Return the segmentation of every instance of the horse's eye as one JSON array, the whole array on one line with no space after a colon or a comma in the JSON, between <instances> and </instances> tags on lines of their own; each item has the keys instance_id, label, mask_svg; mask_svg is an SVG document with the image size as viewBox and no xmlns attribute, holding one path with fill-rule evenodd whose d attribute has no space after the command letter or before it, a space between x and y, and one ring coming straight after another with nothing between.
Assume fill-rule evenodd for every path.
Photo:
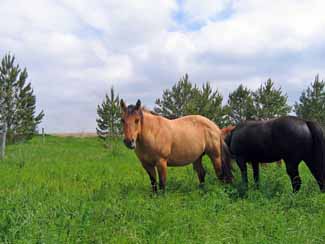
<instances>
[{"instance_id":1,"label":"horse's eye","mask_svg":"<svg viewBox=\"0 0 325 244\"><path fill-rule=\"evenodd\" d=\"M137 120L136 118L135 123L138 124L139 120L138 118Z\"/></svg>"},{"instance_id":2,"label":"horse's eye","mask_svg":"<svg viewBox=\"0 0 325 244\"><path fill-rule=\"evenodd\" d=\"M124 125L125 121L124 118L123 120L122 118L121 121Z\"/></svg>"}]
</instances>

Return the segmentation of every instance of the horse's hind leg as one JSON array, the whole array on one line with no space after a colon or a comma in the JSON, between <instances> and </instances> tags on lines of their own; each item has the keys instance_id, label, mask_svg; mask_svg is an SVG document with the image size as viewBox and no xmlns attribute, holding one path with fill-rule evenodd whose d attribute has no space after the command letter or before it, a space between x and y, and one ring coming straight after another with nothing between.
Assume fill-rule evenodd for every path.
<instances>
[{"instance_id":1,"label":"horse's hind leg","mask_svg":"<svg viewBox=\"0 0 325 244\"><path fill-rule=\"evenodd\" d=\"M205 172L204 168L202 164L202 156L200 156L193 164L193 168L197 173L200 184L204 183L205 179Z\"/></svg>"},{"instance_id":2,"label":"horse's hind leg","mask_svg":"<svg viewBox=\"0 0 325 244\"><path fill-rule=\"evenodd\" d=\"M213 165L215 172L216 176L221 180L223 180L222 169L222 163L221 154L219 153L209 153L208 155Z\"/></svg>"},{"instance_id":3,"label":"horse's hind leg","mask_svg":"<svg viewBox=\"0 0 325 244\"><path fill-rule=\"evenodd\" d=\"M253 161L252 164L253 172L254 180L256 187L259 187L259 162Z\"/></svg>"},{"instance_id":4,"label":"horse's hind leg","mask_svg":"<svg viewBox=\"0 0 325 244\"><path fill-rule=\"evenodd\" d=\"M299 171L298 168L299 164L299 160L285 160L286 165L286 169L287 173L289 176L291 180L293 191L294 193L298 192L301 186L301 179L299 175Z\"/></svg>"}]
</instances>

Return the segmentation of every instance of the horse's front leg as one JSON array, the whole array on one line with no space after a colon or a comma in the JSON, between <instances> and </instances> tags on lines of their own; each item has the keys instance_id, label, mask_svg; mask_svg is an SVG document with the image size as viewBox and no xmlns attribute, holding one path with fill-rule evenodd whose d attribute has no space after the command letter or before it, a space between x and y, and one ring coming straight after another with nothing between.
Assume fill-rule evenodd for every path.
<instances>
[{"instance_id":1,"label":"horse's front leg","mask_svg":"<svg viewBox=\"0 0 325 244\"><path fill-rule=\"evenodd\" d=\"M244 159L238 159L236 160L238 167L239 167L241 171L242 181L245 187L249 186L248 185L247 171L247 167L246 162Z\"/></svg>"},{"instance_id":2,"label":"horse's front leg","mask_svg":"<svg viewBox=\"0 0 325 244\"><path fill-rule=\"evenodd\" d=\"M165 190L167 175L167 160L163 159L161 159L157 162L157 166L159 178L159 188L163 190L163 191Z\"/></svg>"},{"instance_id":3,"label":"horse's front leg","mask_svg":"<svg viewBox=\"0 0 325 244\"><path fill-rule=\"evenodd\" d=\"M149 176L151 183L152 187L152 191L155 193L157 193L157 186L156 173L155 166L151 164L141 161L143 168L145 169Z\"/></svg>"}]
</instances>

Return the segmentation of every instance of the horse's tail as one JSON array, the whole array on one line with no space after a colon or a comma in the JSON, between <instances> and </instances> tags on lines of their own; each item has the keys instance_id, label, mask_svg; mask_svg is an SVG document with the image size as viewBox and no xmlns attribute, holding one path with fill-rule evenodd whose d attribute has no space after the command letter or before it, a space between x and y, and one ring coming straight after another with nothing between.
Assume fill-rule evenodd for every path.
<instances>
[{"instance_id":1,"label":"horse's tail","mask_svg":"<svg viewBox=\"0 0 325 244\"><path fill-rule=\"evenodd\" d=\"M315 166L315 169L311 164L310 167L313 167L314 172L312 172L314 175L322 191L324 190L325 185L325 177L324 179L325 173L325 145L322 128L316 123L310 121L306 121L307 125L308 126L313 138L312 155L311 159L312 159Z\"/></svg>"},{"instance_id":2,"label":"horse's tail","mask_svg":"<svg viewBox=\"0 0 325 244\"><path fill-rule=\"evenodd\" d=\"M231 183L233 179L232 169L231 164L231 155L229 149L227 145L224 141L222 137L220 137L221 152L222 166L221 178L227 183Z\"/></svg>"}]
</instances>

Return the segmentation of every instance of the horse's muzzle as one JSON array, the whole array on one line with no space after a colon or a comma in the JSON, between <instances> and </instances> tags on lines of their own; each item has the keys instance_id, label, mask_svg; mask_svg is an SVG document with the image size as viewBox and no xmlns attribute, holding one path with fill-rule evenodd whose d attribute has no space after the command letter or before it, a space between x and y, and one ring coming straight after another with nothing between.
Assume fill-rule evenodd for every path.
<instances>
[{"instance_id":1,"label":"horse's muzzle","mask_svg":"<svg viewBox=\"0 0 325 244\"><path fill-rule=\"evenodd\" d=\"M130 140L126 139L122 140L124 141L124 143L126 146L127 147L130 149L135 149L136 145L136 143L134 139Z\"/></svg>"}]
</instances>

